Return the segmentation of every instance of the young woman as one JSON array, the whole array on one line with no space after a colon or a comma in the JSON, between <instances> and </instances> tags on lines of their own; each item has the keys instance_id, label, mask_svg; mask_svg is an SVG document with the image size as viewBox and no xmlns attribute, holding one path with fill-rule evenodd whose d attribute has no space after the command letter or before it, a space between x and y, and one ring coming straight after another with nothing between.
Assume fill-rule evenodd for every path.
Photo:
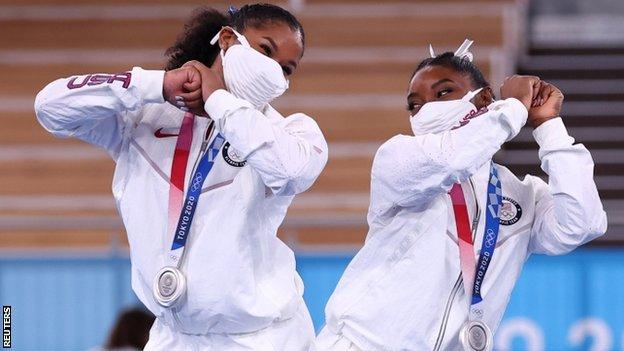
<instances>
[{"instance_id":1,"label":"young woman","mask_svg":"<svg viewBox=\"0 0 624 351\"><path fill-rule=\"evenodd\" d=\"M593 178L593 161L587 149L569 136L559 115L563 96L557 88L534 77L515 76L507 79L500 89L501 100L495 101L490 87L479 70L471 61L468 42L455 53L450 52L424 60L417 68L410 81L407 99L414 136L398 135L383 144L376 154L372 170L371 202L368 215L369 231L365 245L348 266L326 308L326 326L319 335L317 345L322 350L492 350L493 338L523 265L531 254L564 254L604 233L608 224ZM538 144L542 168L549 176L549 184L529 174L522 181L503 166L492 163L492 158L505 142L515 137L528 119Z\"/></svg>"},{"instance_id":2,"label":"young woman","mask_svg":"<svg viewBox=\"0 0 624 351\"><path fill-rule=\"evenodd\" d=\"M314 339L313 326L302 297L302 281L296 272L293 252L275 235L294 196L310 187L322 170L327 160L327 145L315 121L302 113L284 118L268 104L283 93L304 52L304 32L297 19L280 7L263 4L245 6L225 16L212 9L202 9L192 17L174 46L167 50L169 60L166 71L149 71L136 67L128 72L117 74L96 74L59 79L45 87L37 96L35 107L40 124L57 136L78 138L105 149L116 162L113 192L129 238L133 288L139 298L157 316L145 350L308 350ZM202 81L206 68L211 75L211 81ZM209 96L202 100L202 83ZM194 115L209 115L205 119Z\"/></svg>"}]
</instances>

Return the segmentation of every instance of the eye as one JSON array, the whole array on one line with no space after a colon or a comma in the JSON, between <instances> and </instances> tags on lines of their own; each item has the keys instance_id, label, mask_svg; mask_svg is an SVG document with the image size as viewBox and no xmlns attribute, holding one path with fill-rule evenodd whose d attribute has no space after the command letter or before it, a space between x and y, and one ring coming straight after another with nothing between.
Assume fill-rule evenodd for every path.
<instances>
[{"instance_id":1,"label":"eye","mask_svg":"<svg viewBox=\"0 0 624 351\"><path fill-rule=\"evenodd\" d=\"M282 69L284 73L286 76L290 76L292 73L292 69L290 67L286 66L282 66Z\"/></svg>"},{"instance_id":2,"label":"eye","mask_svg":"<svg viewBox=\"0 0 624 351\"><path fill-rule=\"evenodd\" d=\"M261 44L260 46L264 51L265 55L270 57L271 55L272 57L272 50L269 46L265 44Z\"/></svg>"},{"instance_id":3,"label":"eye","mask_svg":"<svg viewBox=\"0 0 624 351\"><path fill-rule=\"evenodd\" d=\"M407 110L413 114L415 114L421 108L421 104L420 104L413 102L409 102L406 108Z\"/></svg>"},{"instance_id":4,"label":"eye","mask_svg":"<svg viewBox=\"0 0 624 351\"><path fill-rule=\"evenodd\" d=\"M443 89L438 92L437 94L437 98L441 98L448 94L452 92L453 90L449 88L445 89Z\"/></svg>"}]
</instances>

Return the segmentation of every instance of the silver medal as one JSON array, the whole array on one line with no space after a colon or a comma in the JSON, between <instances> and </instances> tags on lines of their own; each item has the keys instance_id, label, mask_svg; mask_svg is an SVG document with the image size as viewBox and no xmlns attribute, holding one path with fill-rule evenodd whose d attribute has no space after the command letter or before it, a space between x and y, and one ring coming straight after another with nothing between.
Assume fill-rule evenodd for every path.
<instances>
[{"instance_id":1,"label":"silver medal","mask_svg":"<svg viewBox=\"0 0 624 351\"><path fill-rule=\"evenodd\" d=\"M153 286L153 292L155 300L163 307L170 307L177 303L185 295L186 289L186 280L183 274L178 268L170 266L166 266L157 273Z\"/></svg>"},{"instance_id":2,"label":"silver medal","mask_svg":"<svg viewBox=\"0 0 624 351\"><path fill-rule=\"evenodd\" d=\"M491 351L493 348L493 336L491 331L487 325L480 321L471 321L464 324L460 332L460 340L465 351Z\"/></svg>"}]
</instances>

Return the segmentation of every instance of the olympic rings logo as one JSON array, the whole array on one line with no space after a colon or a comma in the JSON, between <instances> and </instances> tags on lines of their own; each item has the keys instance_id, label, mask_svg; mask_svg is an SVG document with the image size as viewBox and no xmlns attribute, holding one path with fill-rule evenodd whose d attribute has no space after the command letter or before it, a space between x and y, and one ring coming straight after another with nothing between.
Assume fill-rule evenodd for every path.
<instances>
[{"instance_id":1,"label":"olympic rings logo","mask_svg":"<svg viewBox=\"0 0 624 351\"><path fill-rule=\"evenodd\" d=\"M489 248L490 247L493 245L494 245L494 233L492 229L489 229L488 228L486 238L485 236L486 244Z\"/></svg>"},{"instance_id":2,"label":"olympic rings logo","mask_svg":"<svg viewBox=\"0 0 624 351\"><path fill-rule=\"evenodd\" d=\"M203 179L202 175L198 173L193 180L193 183L191 189L193 191L198 191L200 188L202 184Z\"/></svg>"}]
</instances>

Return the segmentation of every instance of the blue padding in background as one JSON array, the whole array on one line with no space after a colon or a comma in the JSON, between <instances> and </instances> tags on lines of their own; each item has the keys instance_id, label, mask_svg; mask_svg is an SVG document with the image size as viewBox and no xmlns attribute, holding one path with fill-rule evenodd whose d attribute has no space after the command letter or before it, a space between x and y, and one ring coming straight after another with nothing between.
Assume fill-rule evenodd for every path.
<instances>
[{"instance_id":1,"label":"blue padding in background","mask_svg":"<svg viewBox=\"0 0 624 351\"><path fill-rule=\"evenodd\" d=\"M511 302L496 337L497 350L529 351L588 350L598 346L597 350L621 350L624 339L624 249L583 249L569 255L556 257L534 256L527 262L512 296ZM119 309L139 304L130 287L130 266L126 257L83 258L31 257L25 258L0 258L0 303L13 307L13 350L85 350L103 343ZM323 308L352 255L299 254L297 267L305 283L305 298L317 330L324 324Z\"/></svg>"}]
</instances>

